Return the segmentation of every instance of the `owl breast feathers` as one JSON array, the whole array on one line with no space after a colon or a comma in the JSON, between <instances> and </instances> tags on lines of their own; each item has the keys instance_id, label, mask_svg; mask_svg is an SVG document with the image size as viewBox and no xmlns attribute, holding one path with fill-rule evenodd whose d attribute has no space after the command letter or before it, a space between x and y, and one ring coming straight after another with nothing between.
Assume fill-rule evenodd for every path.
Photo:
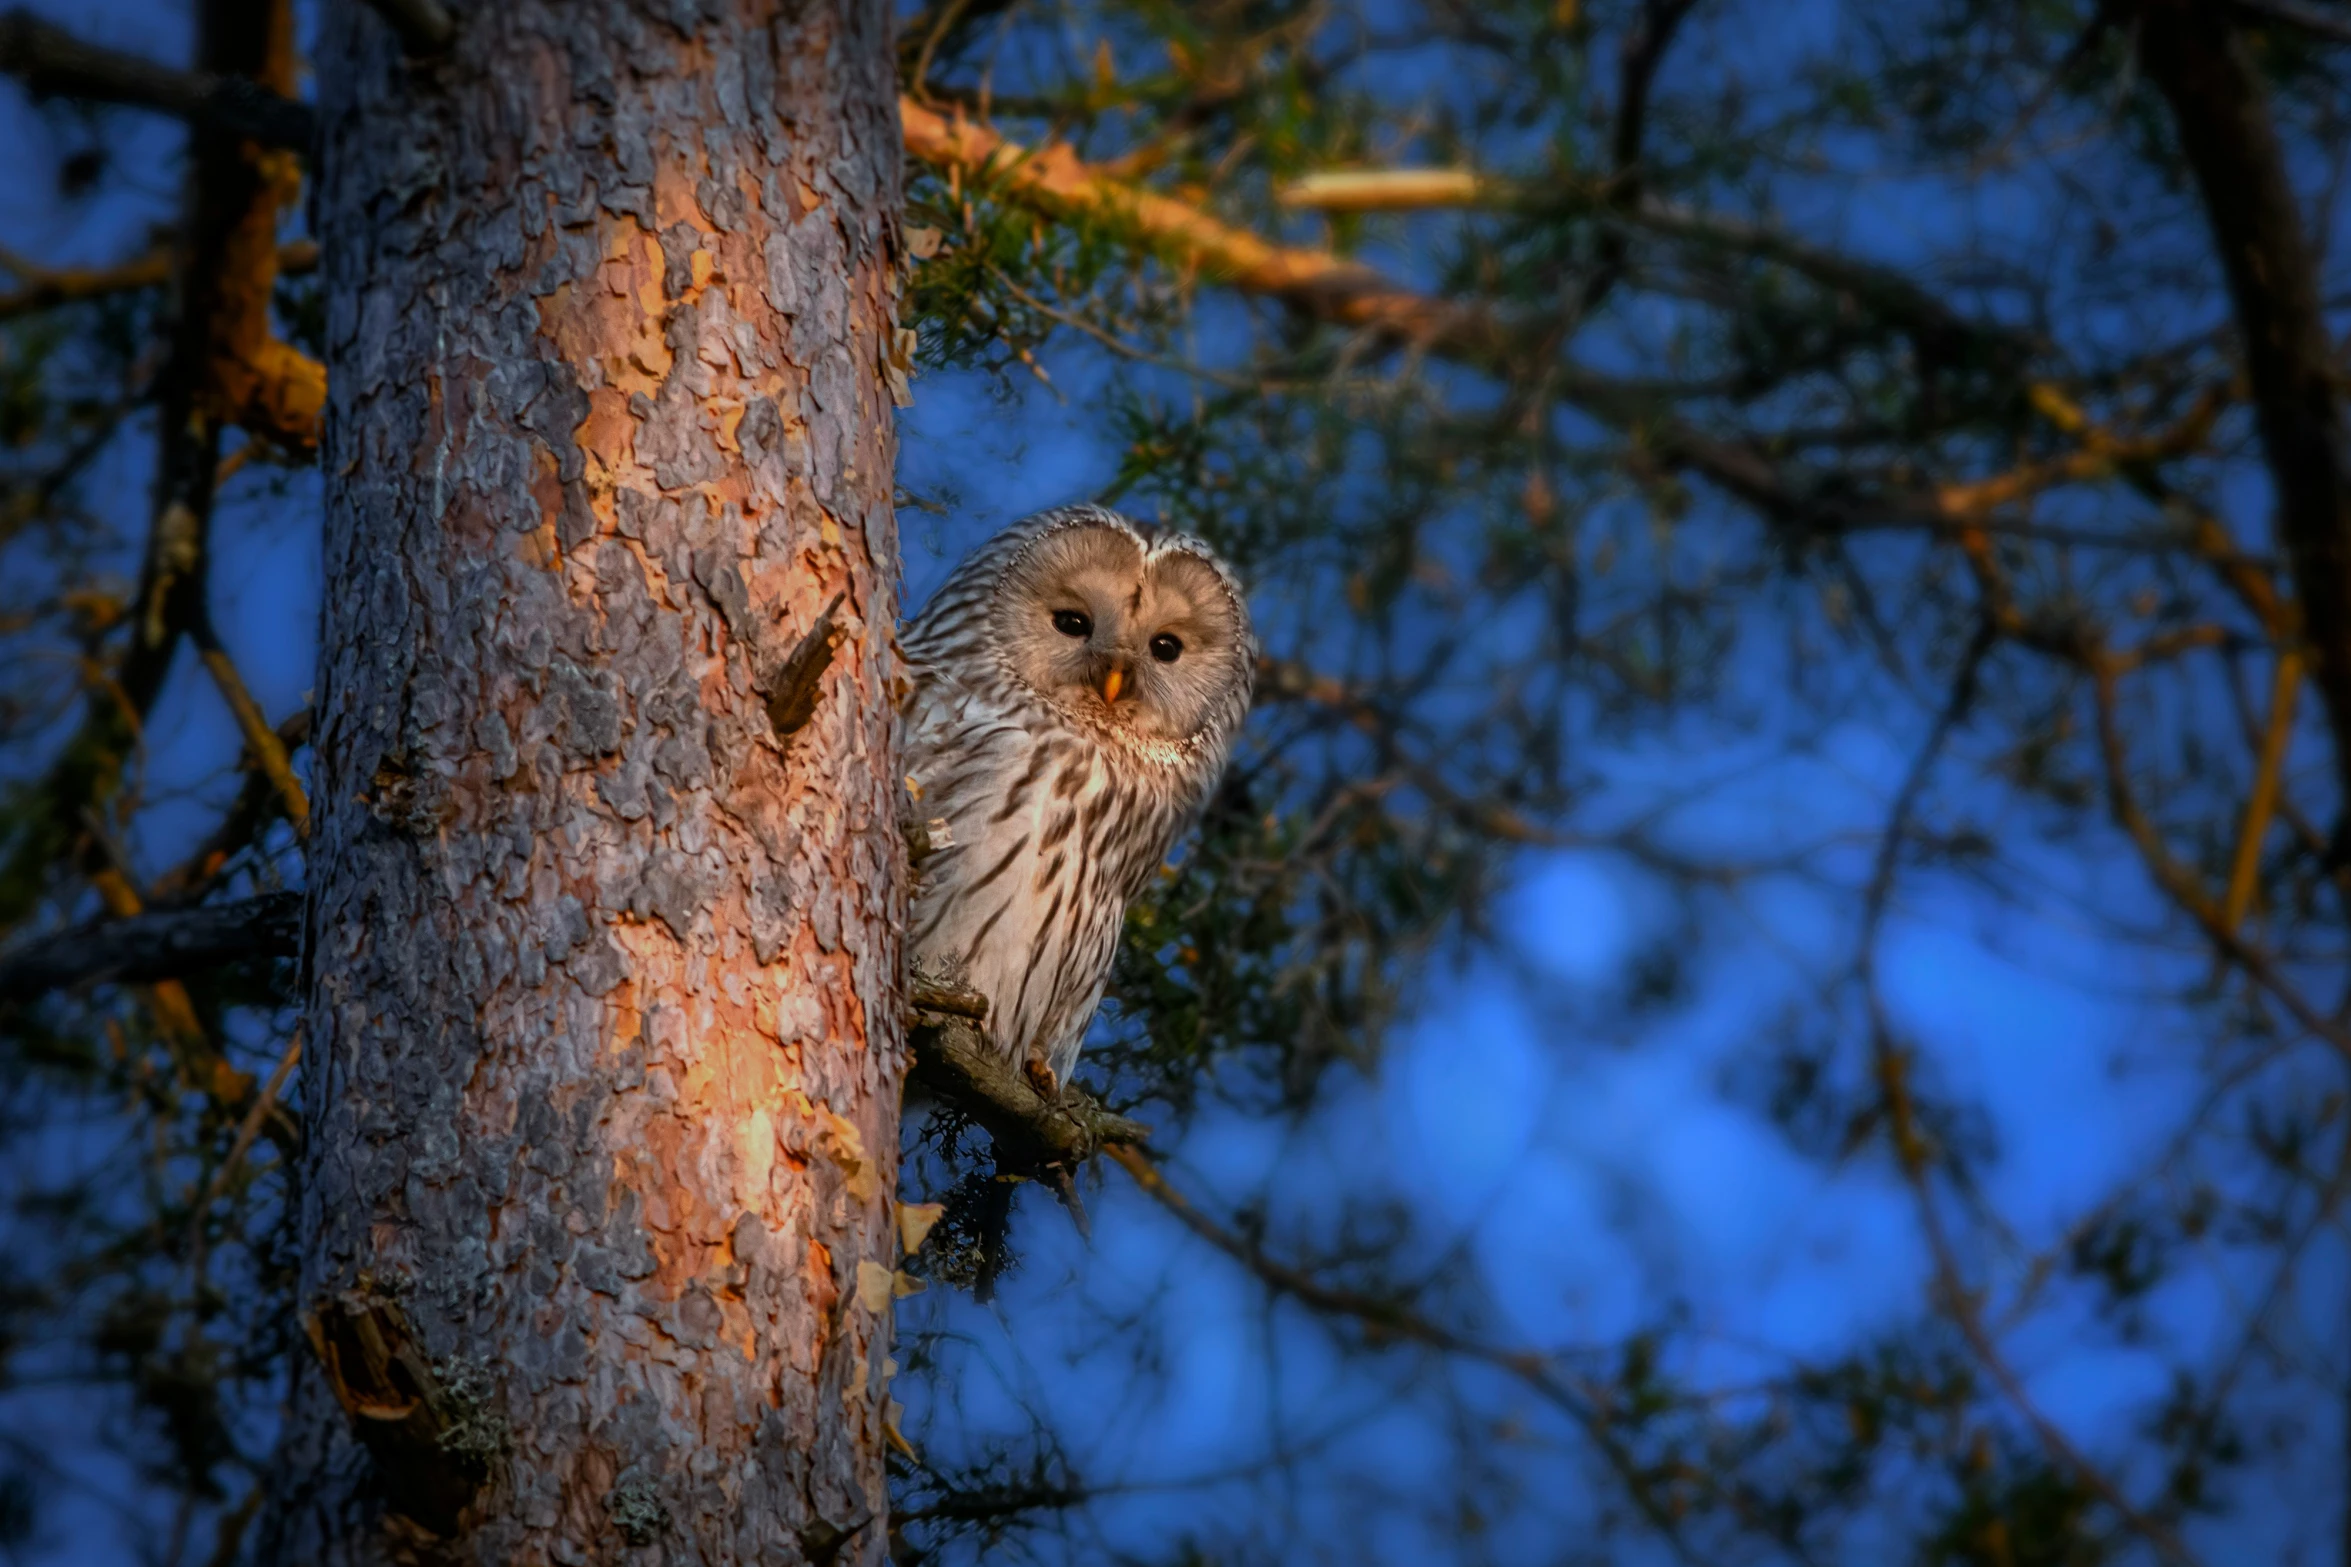
<instances>
[{"instance_id":1,"label":"owl breast feathers","mask_svg":"<svg viewBox=\"0 0 2351 1567\"><path fill-rule=\"evenodd\" d=\"M991 1040L1018 1066L1037 1062L1065 1082L1106 984L1127 905L1155 873L1222 773L1250 703L1257 652L1243 595L1229 570L1196 538L1149 531L1109 510L1083 505L1035 515L994 538L960 565L903 637L914 686L901 720L901 751L921 816L932 823L933 850L918 870L909 953L917 975L959 983L988 997Z\"/></svg>"}]
</instances>

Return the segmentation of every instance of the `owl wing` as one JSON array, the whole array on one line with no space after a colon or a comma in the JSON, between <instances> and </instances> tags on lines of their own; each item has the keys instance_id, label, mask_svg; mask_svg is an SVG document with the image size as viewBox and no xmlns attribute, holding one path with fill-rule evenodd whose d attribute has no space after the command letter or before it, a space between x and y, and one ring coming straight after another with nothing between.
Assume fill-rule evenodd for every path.
<instances>
[{"instance_id":1,"label":"owl wing","mask_svg":"<svg viewBox=\"0 0 2351 1567\"><path fill-rule=\"evenodd\" d=\"M1125 908L1130 855L1102 855L1103 844L1121 838L1109 820L1127 798L1098 749L1059 727L941 681L919 689L902 728L902 749L936 846L919 871L909 946L914 963L929 976L953 978L990 998L990 1036L1010 1059L1042 1054L1064 1075L1104 989Z\"/></svg>"}]
</instances>

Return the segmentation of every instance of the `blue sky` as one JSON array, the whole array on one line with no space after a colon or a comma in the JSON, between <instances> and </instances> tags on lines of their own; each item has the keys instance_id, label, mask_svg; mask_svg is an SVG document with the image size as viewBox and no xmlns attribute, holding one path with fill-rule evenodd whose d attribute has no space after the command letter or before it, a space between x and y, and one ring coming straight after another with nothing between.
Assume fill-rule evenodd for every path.
<instances>
[{"instance_id":1,"label":"blue sky","mask_svg":"<svg viewBox=\"0 0 2351 1567\"><path fill-rule=\"evenodd\" d=\"M1708 908L1687 998L1628 1027L1603 1003L1648 940L1676 939L1670 902L1635 866L1605 853L1527 854L1495 924L1507 950L1446 967L1370 1078L1351 1079L1301 1124L1213 1113L1189 1131L1175 1166L1188 1190L1223 1211L1263 1201L1272 1235L1313 1242L1350 1202L1396 1201L1413 1215L1415 1253L1448 1259L1490 1308L1486 1329L1514 1344L1586 1352L1673 1317L1697 1330L1684 1370L1705 1385L1734 1389L1915 1321L1932 1273L1913 1200L1877 1146L1834 1166L1804 1157L1727 1084L1781 1008L1817 1006L1816 986L1851 960L1861 862L1835 887L1768 879ZM1095 1246L1084 1251L1040 1199L1029 1210L1039 1252L994 1313L955 1301L946 1320L973 1342L953 1396L1017 1432L1038 1400L1106 1476L1236 1475L1221 1492L1231 1506L1277 1507L1303 1542L1293 1560L1351 1560L1378 1533L1378 1560L1414 1558L1396 1513L1439 1498L1454 1399L1414 1383L1408 1354L1375 1369L1333 1356L1325 1329L1294 1307L1277 1308L1113 1177L1096 1201ZM2029 847L2019 856L2048 879L2048 895L2019 904L1954 879L1906 877L1883 936L1880 961L1895 1024L1918 1040L1945 1085L1982 1108L1999 1151L1982 1184L2024 1252L2052 1245L2089 1205L2149 1167L2203 1083L2192 1014L2171 1003L2206 960L2118 939L2111 923L2153 919L2149 890L2128 860ZM1659 736L1608 760L1629 803L1699 775L1737 780L1676 821L1679 842L1733 846L1751 858L1877 826L1924 729L1924 715L1881 704L1834 728L1805 754L1740 753L1706 732ZM2167 1356L2217 1352L2260 1276L2217 1245L2156 1294L2141 1344L2121 1347L2061 1285L2004 1342L2035 1406L2088 1451L2123 1441L2168 1389ZM1099 484L1110 465L1081 422L1091 399L1087 355L1063 351L1045 360L1070 403L1028 390L1010 419L969 385L923 383L905 429L905 470L915 490L938 464L981 526ZM2332 1410L2315 1412L2327 1439L2248 1476L2244 1511L2190 1530L2209 1561L2324 1561L2334 1524L2307 1498L2340 1493ZM1470 1375L1471 1402L1492 1422L1513 1411L1560 1445L1529 1464L1519 1540L1491 1560L1546 1560L1577 1514L1546 1465L1576 1444L1513 1390ZM1200 1494L1147 1492L1105 1508L1113 1539L1144 1543L1200 1517ZM1166 1336L1164 1380L1140 1406L1115 1388L1134 1345L1110 1324L1143 1314ZM2338 1231L2300 1275L2308 1328L2340 1345L2326 1318L2350 1281ZM1261 1482L1279 1432L1341 1430L1316 1450L1296 1491ZM909 523L910 582L924 582L922 523ZM1427 1541L1440 1559L1479 1559L1463 1542ZM1878 1560L1865 1530L1847 1560ZM1275 627L1298 606L1258 605Z\"/></svg>"},{"instance_id":2,"label":"blue sky","mask_svg":"<svg viewBox=\"0 0 2351 1567\"><path fill-rule=\"evenodd\" d=\"M1208 1109L1176 1149L1177 1177L1217 1210L1264 1200L1276 1238L1334 1235L1349 1205L1393 1204L1409 1221L1413 1254L1488 1306L1484 1328L1517 1345L1593 1353L1670 1316L1696 1329L1684 1371L1726 1391L1911 1319L1931 1268L1909 1194L1877 1153L1830 1165L1802 1157L1730 1085L1784 1008L1806 1006L1851 954L1858 860L1840 888L1768 879L1708 903L1695 936L1638 868L1603 853L1526 855L1505 898L1505 950L1444 960L1375 1072L1349 1075L1299 1122ZM1211 1521L1255 1520L1296 1545L1282 1560L1547 1560L1586 1518L1585 1453L1564 1425L1503 1380L1402 1354L1342 1356L1320 1322L1264 1296L1111 1174L1096 1192L1090 1248L1040 1202L1024 1209L1030 1257L996 1306L922 1298L958 1335L946 1378L900 1391L947 1457L964 1439L927 1423L951 1397L963 1434L1022 1431L1040 1410L1091 1479L1132 1487L1099 1507L1078 1550L1152 1546ZM1984 1107L2001 1153L1985 1187L2030 1250L2148 1162L2199 1084L2190 1015L2162 999L2201 965L2116 939L2105 920L2149 913L2146 887L2129 867L2050 848L2048 896L2020 904L1953 880L1911 879L1886 928L1882 960L1895 1019L1925 1045L1944 1081ZM975 378L925 378L901 427L903 483L945 502L945 514L903 513L908 603L918 603L971 541L1029 511L1099 491L1116 467L1095 415L1107 371L1096 352L1062 342L1045 359L1063 396L1024 384L1009 402ZM1737 778L1675 824L1688 842L1732 843L1757 854L1877 826L1918 736L1863 712L1804 755L1735 757L1707 732L1657 735L1606 759L1624 800L1703 770ZM222 635L273 721L301 706L311 683L319 568L315 475L245 473L216 521L213 609ZM2256 1283L2218 1242L2151 1303L2144 1345L2118 1348L2072 1304L2035 1314L2008 1343L2034 1401L2088 1448L2122 1434L2164 1390L2163 1351L2217 1344ZM0 144L29 149L0 175L0 226L13 250L53 263L127 256L174 201L168 126L119 117L120 176L102 199L67 207L45 185L58 140L12 88L0 86ZM151 799L136 845L150 869L169 863L227 797L238 741L217 695L183 660L149 738ZM2336 1530L2307 1503L2342 1491L2340 1410L2312 1415L2322 1439L2256 1477L2244 1512L2198 1527L2209 1561L2318 1561L2288 1549ZM2032 220L2013 190L1967 201L1877 186L1819 218L1885 254ZM120 0L36 5L90 38L176 59L187 39L180 9ZM45 1561L132 1561L118 1512L130 1478L94 1468L99 1488L67 1502ZM1516 1474L1526 1495L1481 1541L1447 1533L1442 1505L1472 1428L1476 1458ZM1692 985L1678 1005L1625 1020L1604 1004L1648 942L1689 943ZM2315 1250L2289 1305L2342 1358L2341 1306L2351 1279L2339 1230ZM130 440L108 458L107 512L136 540L151 482L145 441ZM90 1417L64 1399L14 1401L20 1434L64 1440ZM1308 605L1260 603L1274 638L1302 636Z\"/></svg>"}]
</instances>

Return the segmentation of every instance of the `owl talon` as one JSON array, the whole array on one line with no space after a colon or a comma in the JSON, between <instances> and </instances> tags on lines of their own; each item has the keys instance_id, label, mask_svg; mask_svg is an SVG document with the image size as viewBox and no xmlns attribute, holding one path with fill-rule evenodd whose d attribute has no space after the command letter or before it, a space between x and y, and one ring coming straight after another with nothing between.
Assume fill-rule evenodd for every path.
<instances>
[{"instance_id":1,"label":"owl talon","mask_svg":"<svg viewBox=\"0 0 2351 1567\"><path fill-rule=\"evenodd\" d=\"M1037 1093L1049 1103L1059 1104L1062 1089L1049 1065L1042 1058L1030 1057L1024 1062L1023 1071L1028 1082Z\"/></svg>"}]
</instances>

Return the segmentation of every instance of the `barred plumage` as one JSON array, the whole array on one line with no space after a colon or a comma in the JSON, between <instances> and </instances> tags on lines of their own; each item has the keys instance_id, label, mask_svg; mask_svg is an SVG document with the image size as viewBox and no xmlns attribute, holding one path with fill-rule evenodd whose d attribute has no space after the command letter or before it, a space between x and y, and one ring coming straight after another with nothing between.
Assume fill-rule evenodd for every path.
<instances>
[{"instance_id":1,"label":"barred plumage","mask_svg":"<svg viewBox=\"0 0 2351 1567\"><path fill-rule=\"evenodd\" d=\"M1256 655L1246 605L1232 574L1200 540L1147 530L1104 508L1078 505L1029 517L991 540L957 569L902 638L915 686L901 720L901 749L921 816L933 822L933 851L919 869L909 949L917 974L959 982L990 998L989 1035L1015 1064L1038 1063L1066 1081L1106 983L1127 904L1151 877L1221 775L1250 702Z\"/></svg>"}]
</instances>

